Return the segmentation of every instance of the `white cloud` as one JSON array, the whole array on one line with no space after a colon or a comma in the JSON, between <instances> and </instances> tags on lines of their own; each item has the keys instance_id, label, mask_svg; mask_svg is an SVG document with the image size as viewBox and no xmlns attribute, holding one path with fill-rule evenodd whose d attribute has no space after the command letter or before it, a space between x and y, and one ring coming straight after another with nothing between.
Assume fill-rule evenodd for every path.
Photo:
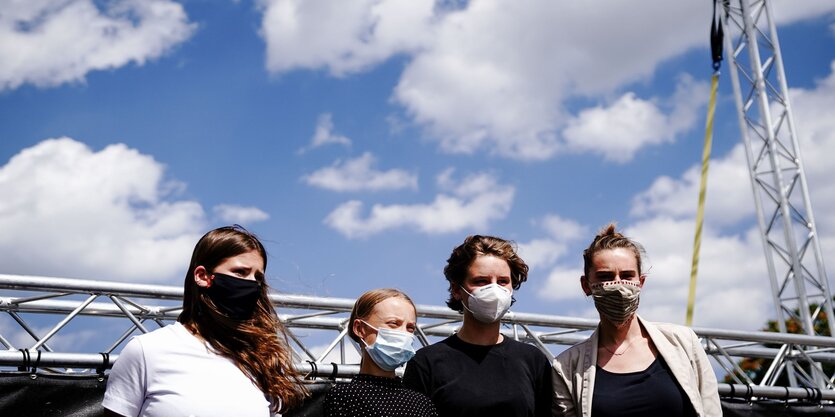
<instances>
[{"instance_id":1,"label":"white cloud","mask_svg":"<svg viewBox=\"0 0 835 417\"><path fill-rule=\"evenodd\" d=\"M814 89L792 89L790 95L796 122L801 155L809 186L812 202L815 206L817 224L823 234L835 232L835 184L830 180L835 173L828 157L835 152L835 121L831 118L828 109L835 108L835 70L828 77L818 82ZM750 219L754 212L751 182L743 143L739 143L728 154L714 158L710 162L707 193L705 223L717 225L731 225L745 219ZM681 178L659 177L651 187L634 198L631 213L637 217L668 216L679 218L691 218L695 215L701 167L695 164L685 172Z\"/></svg>"},{"instance_id":2,"label":"white cloud","mask_svg":"<svg viewBox=\"0 0 835 417\"><path fill-rule=\"evenodd\" d=\"M358 158L346 160L338 160L332 165L318 170L309 175L303 177L302 180L309 185L339 192L358 191L374 191L406 189L417 189L418 183L417 176L401 169L394 169L386 171L377 171L372 168L376 159L371 153L367 152Z\"/></svg>"},{"instance_id":3,"label":"white cloud","mask_svg":"<svg viewBox=\"0 0 835 417\"><path fill-rule=\"evenodd\" d=\"M619 162L626 162L632 159L637 151L647 146L673 141L676 135L692 127L698 110L707 100L707 84L694 82L690 76L683 76L676 92L668 106L671 110L668 115L654 100L644 100L636 97L634 93L626 93L608 107L599 106L583 110L575 117L568 121L562 134L570 151L600 153L605 159Z\"/></svg>"},{"instance_id":4,"label":"white cloud","mask_svg":"<svg viewBox=\"0 0 835 417\"><path fill-rule=\"evenodd\" d=\"M694 322L696 326L742 329L757 329L765 325L765 318L775 315L770 303L770 289L762 247L758 233L724 236L711 227L706 227L703 233L697 288ZM661 216L636 223L622 232L645 246L648 256L644 260L644 270L648 275L644 288L639 313L649 320L684 323L688 297L694 225L692 219L677 220ZM581 300L585 298L578 279L582 274L582 260L577 254L576 259L565 260L551 271L541 296L546 299L559 300Z\"/></svg>"},{"instance_id":5,"label":"white cloud","mask_svg":"<svg viewBox=\"0 0 835 417\"><path fill-rule=\"evenodd\" d=\"M547 238L537 238L525 243L519 243L518 251L520 255L531 268L549 267L554 265L556 261L564 255L568 248L567 244L583 238L587 235L585 227L572 220L564 219L556 215L548 215L534 224L540 227L549 234Z\"/></svg>"},{"instance_id":6,"label":"white cloud","mask_svg":"<svg viewBox=\"0 0 835 417\"><path fill-rule=\"evenodd\" d=\"M350 6L322 1L264 1L263 33L267 44L268 68L276 73L299 68L327 68L335 76L366 69L399 53L410 57L394 91L393 100L401 105L412 121L424 127L446 152L465 153L483 151L515 159L547 159L564 150L598 152L611 159L630 156L641 147L666 141L690 127L701 100L686 102L680 94L670 100L680 105L669 114L662 113L665 107L624 93L631 84L648 80L660 64L695 48L707 48L706 27L712 9L709 5L693 2L684 4L659 0L637 3L613 1L578 4L562 2L478 0L452 6L443 3L378 1L351 2ZM774 5L779 24L830 13L835 9L833 2L779 2ZM565 143L561 133L571 119L564 105L570 99L585 99L600 94L624 96L618 105L606 109L593 106L574 122ZM655 132L624 119L607 130L627 129L610 138L605 136L606 129L597 127L600 114L642 116L645 122L663 127ZM616 139L616 151L605 150ZM607 30L588 30L590 24Z\"/></svg>"},{"instance_id":7,"label":"white cloud","mask_svg":"<svg viewBox=\"0 0 835 417\"><path fill-rule=\"evenodd\" d=\"M41 0L37 1L2 1L0 18L0 80L0 90L13 89L25 83L31 83L38 86L52 86L68 82L83 81L89 71L118 68L132 62L139 65L159 57L190 37L196 26L190 22L181 4L168 0L126 0L106 2L101 9L92 0Z\"/></svg>"},{"instance_id":8,"label":"white cloud","mask_svg":"<svg viewBox=\"0 0 835 417\"><path fill-rule=\"evenodd\" d=\"M270 218L269 214L256 207L247 207L235 205L223 204L214 207L213 211L220 221L225 223L248 224L267 220Z\"/></svg>"},{"instance_id":9,"label":"white cloud","mask_svg":"<svg viewBox=\"0 0 835 417\"><path fill-rule=\"evenodd\" d=\"M348 137L334 133L333 130L334 127L331 113L322 113L318 118L316 128L310 144L306 147L299 150L299 153L303 153L309 150L331 144L335 144L345 146L351 146L351 141Z\"/></svg>"},{"instance_id":10,"label":"white cloud","mask_svg":"<svg viewBox=\"0 0 835 417\"><path fill-rule=\"evenodd\" d=\"M366 218L363 217L363 202L356 200L349 201L339 206L330 213L323 222L349 238L358 238L367 237L387 230L405 227L413 228L423 233L433 234L455 232L468 228L485 229L490 221L503 218L509 213L515 192L514 186L499 184L493 176L487 173L472 174L457 182L453 177L453 171L449 169L440 174L437 179L439 187L446 192L436 195L434 201L428 204L404 205L400 204L388 205L374 204Z\"/></svg>"},{"instance_id":11,"label":"white cloud","mask_svg":"<svg viewBox=\"0 0 835 417\"><path fill-rule=\"evenodd\" d=\"M398 53L413 51L423 44L428 35L428 24L433 15L434 2L430 0L397 1L393 0L360 0L347 2L338 0L260 0L260 5L264 14L260 33L267 43L267 68L275 73L300 68L318 69L325 68L337 76L362 70L381 62Z\"/></svg>"},{"instance_id":12,"label":"white cloud","mask_svg":"<svg viewBox=\"0 0 835 417\"><path fill-rule=\"evenodd\" d=\"M744 145L739 143L728 154L711 160L709 166L705 204L705 222L716 225L732 225L744 219L749 219L754 213L754 207L750 176L748 172ZM693 218L696 213L701 176L701 165L693 165L678 180L664 175L656 179L650 187L633 198L631 214L638 217L663 216L671 216L677 218Z\"/></svg>"},{"instance_id":13,"label":"white cloud","mask_svg":"<svg viewBox=\"0 0 835 417\"><path fill-rule=\"evenodd\" d=\"M835 123L829 110L835 107L835 60L831 64L831 72L828 77L818 82L814 89L792 89L790 95L797 125L798 138L801 148L801 154L809 185L812 203L815 209L815 220L822 235L835 235L835 184L832 180L835 175L835 168L831 161L831 155L835 154Z\"/></svg>"},{"instance_id":14,"label":"white cloud","mask_svg":"<svg viewBox=\"0 0 835 417\"><path fill-rule=\"evenodd\" d=\"M763 246L756 226L738 233L728 232L729 226L745 221L749 224L753 223L754 204L743 144L738 144L728 154L712 159L707 194L707 209L701 247L694 324L699 326L742 329L760 329L775 315ZM632 211L640 219L625 230L626 234L641 242L647 248L649 273L639 312L651 320L684 322L693 246L694 223L699 167L694 165L679 178L660 177L649 189L634 197ZM835 246L835 184L830 180L835 174L835 167L828 159L835 151L835 123L828 109L835 107L835 62L832 73L811 89L793 89L790 94L798 129L802 158L814 207L825 264L832 265L835 260L827 249ZM543 297L550 299L584 298L575 279L581 274L576 261L559 259L560 265L551 272ZM577 286L566 296L565 284Z\"/></svg>"},{"instance_id":15,"label":"white cloud","mask_svg":"<svg viewBox=\"0 0 835 417\"><path fill-rule=\"evenodd\" d=\"M170 200L170 192L182 185L163 179L164 166L151 157L121 144L111 145L97 152L74 140L66 137L46 140L15 155L0 170L0 247L0 261L5 273L62 276L92 279L158 281L168 279L179 274L187 263L192 249L206 223L203 209L197 202Z\"/></svg>"}]
</instances>

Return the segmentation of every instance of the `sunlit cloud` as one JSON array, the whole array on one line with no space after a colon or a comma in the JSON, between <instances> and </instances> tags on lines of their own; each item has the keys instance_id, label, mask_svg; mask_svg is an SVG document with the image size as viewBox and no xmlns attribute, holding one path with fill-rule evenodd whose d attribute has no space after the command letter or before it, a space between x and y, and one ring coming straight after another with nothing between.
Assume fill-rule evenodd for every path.
<instances>
[{"instance_id":1,"label":"sunlit cloud","mask_svg":"<svg viewBox=\"0 0 835 417\"><path fill-rule=\"evenodd\" d=\"M72 82L82 82L90 71L113 69L133 63L141 65L150 60L157 59L188 39L196 31L196 25L190 22L182 4L168 0L131 0L108 2L95 2L91 0L43 0L39 1L4 1L0 15L0 73L0 90L13 89L27 82L42 87Z\"/></svg>"}]
</instances>

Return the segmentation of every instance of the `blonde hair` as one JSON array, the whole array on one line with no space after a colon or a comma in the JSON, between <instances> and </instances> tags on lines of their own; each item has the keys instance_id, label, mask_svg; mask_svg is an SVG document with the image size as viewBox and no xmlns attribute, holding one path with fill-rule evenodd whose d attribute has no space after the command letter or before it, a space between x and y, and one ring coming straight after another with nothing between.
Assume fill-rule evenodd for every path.
<instances>
[{"instance_id":1,"label":"blonde hair","mask_svg":"<svg viewBox=\"0 0 835 417\"><path fill-rule=\"evenodd\" d=\"M349 330L348 334L355 342L360 343L361 338L354 331L353 324L356 319L367 319L373 311L374 307L381 302L387 299L397 297L404 299L409 302L416 311L413 301L403 292L399 290L391 288L383 288L370 290L364 293L355 301L349 320L348 326Z\"/></svg>"},{"instance_id":2,"label":"blonde hair","mask_svg":"<svg viewBox=\"0 0 835 417\"><path fill-rule=\"evenodd\" d=\"M598 233L590 244L588 248L583 251L584 269L584 276L588 276L594 255L600 251L618 248L623 248L632 252L636 259L638 270L638 275L642 275L642 259L646 253L643 247L637 242L616 231L616 222L611 222Z\"/></svg>"}]
</instances>

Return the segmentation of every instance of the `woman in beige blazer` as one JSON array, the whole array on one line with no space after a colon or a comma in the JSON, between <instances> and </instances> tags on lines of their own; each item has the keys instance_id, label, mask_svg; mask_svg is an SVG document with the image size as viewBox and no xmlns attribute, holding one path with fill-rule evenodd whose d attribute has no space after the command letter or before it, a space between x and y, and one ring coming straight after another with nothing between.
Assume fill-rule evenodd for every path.
<instances>
[{"instance_id":1,"label":"woman in beige blazer","mask_svg":"<svg viewBox=\"0 0 835 417\"><path fill-rule=\"evenodd\" d=\"M645 277L641 262L643 248L637 243L617 232L613 223L601 230L584 253L584 274L580 279L583 292L593 298L600 317L600 324L589 339L566 350L555 359L553 380L555 397L555 415L588 417L665 415L670 416L722 416L715 375L695 333L687 327L670 324L654 324L644 320L636 314Z\"/></svg>"}]
</instances>

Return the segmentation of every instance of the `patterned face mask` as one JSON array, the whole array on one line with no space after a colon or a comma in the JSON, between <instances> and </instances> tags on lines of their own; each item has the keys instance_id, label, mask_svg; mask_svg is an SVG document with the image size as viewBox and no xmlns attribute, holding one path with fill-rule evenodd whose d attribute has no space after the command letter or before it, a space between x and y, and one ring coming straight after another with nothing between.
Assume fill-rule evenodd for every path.
<instances>
[{"instance_id":1,"label":"patterned face mask","mask_svg":"<svg viewBox=\"0 0 835 417\"><path fill-rule=\"evenodd\" d=\"M639 305L641 288L640 283L635 281L621 280L591 284L590 287L596 308L601 315L614 325L619 326L625 323L635 312Z\"/></svg>"}]
</instances>

